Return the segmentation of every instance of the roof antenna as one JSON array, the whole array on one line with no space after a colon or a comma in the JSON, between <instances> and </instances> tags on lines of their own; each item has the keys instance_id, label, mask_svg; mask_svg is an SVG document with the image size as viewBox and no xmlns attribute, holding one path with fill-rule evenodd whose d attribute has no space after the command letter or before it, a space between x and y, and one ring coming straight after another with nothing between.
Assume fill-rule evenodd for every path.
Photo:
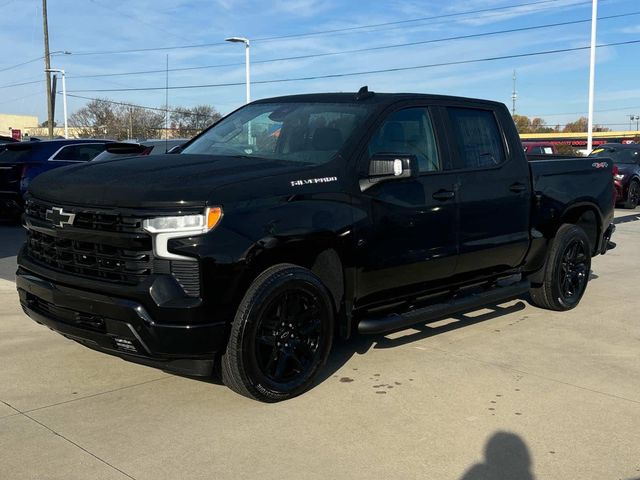
<instances>
[{"instance_id":1,"label":"roof antenna","mask_svg":"<svg viewBox=\"0 0 640 480\"><path fill-rule=\"evenodd\" d=\"M364 85L366 86L361 87L354 98L358 101L365 100L373 96L374 92L368 90L368 86Z\"/></svg>"}]
</instances>

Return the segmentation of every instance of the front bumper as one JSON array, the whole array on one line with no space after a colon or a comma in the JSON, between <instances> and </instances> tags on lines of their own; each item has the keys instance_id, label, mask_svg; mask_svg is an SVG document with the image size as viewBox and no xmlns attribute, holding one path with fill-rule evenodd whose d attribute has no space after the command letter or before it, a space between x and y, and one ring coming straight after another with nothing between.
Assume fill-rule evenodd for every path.
<instances>
[{"instance_id":1,"label":"front bumper","mask_svg":"<svg viewBox=\"0 0 640 480\"><path fill-rule=\"evenodd\" d=\"M146 308L143 302L107 294L83 290L55 282L24 268L24 258L17 272L16 283L23 311L34 320L65 336L93 349L134 362L185 375L204 376L211 374L216 353L221 349L225 338L226 323L222 321L214 323L158 323L154 310L163 309L185 314L180 320L191 317L196 318L200 315L187 309L175 308L177 300L169 307Z\"/></svg>"}]
</instances>

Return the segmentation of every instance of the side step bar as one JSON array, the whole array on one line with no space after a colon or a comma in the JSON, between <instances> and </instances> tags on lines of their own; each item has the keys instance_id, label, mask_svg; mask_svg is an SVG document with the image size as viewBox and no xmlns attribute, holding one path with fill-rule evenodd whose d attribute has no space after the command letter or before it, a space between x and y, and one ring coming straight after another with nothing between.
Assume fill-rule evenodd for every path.
<instances>
[{"instance_id":1,"label":"side step bar","mask_svg":"<svg viewBox=\"0 0 640 480\"><path fill-rule=\"evenodd\" d=\"M435 304L400 314L394 313L384 317L361 320L358 325L358 332L364 334L378 334L405 328L417 323L426 322L440 318L463 311L477 309L496 302L503 301L516 297L528 291L530 284L528 280L523 280L511 285L500 287L496 287L481 293L477 293L453 299L447 302Z\"/></svg>"}]
</instances>

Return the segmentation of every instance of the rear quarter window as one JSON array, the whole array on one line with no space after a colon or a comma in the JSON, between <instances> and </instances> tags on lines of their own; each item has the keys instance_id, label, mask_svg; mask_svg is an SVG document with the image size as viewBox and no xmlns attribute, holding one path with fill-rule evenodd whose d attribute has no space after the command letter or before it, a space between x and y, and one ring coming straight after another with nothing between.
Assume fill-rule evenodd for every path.
<instances>
[{"instance_id":1,"label":"rear quarter window","mask_svg":"<svg viewBox=\"0 0 640 480\"><path fill-rule=\"evenodd\" d=\"M490 110L448 107L448 111L454 135L454 140L458 148L459 158L456 168L467 169L490 168L504 163L506 158L503 140L494 113Z\"/></svg>"},{"instance_id":2,"label":"rear quarter window","mask_svg":"<svg viewBox=\"0 0 640 480\"><path fill-rule=\"evenodd\" d=\"M75 145L69 145L64 147L56 154L52 160L63 161L89 161L94 159L99 154L105 150L105 144L77 144Z\"/></svg>"}]
</instances>

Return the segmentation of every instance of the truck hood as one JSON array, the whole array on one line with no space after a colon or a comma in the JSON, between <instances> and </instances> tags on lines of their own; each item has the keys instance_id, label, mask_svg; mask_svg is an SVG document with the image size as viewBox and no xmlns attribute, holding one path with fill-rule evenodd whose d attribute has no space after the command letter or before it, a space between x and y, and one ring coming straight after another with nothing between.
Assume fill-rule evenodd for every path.
<instances>
[{"instance_id":1,"label":"truck hood","mask_svg":"<svg viewBox=\"0 0 640 480\"><path fill-rule=\"evenodd\" d=\"M161 208L202 206L209 200L214 189L228 184L280 175L293 174L313 167L276 160L257 158L178 154L132 157L59 168L38 176L29 187L29 193L39 199L58 204L132 208Z\"/></svg>"}]
</instances>

